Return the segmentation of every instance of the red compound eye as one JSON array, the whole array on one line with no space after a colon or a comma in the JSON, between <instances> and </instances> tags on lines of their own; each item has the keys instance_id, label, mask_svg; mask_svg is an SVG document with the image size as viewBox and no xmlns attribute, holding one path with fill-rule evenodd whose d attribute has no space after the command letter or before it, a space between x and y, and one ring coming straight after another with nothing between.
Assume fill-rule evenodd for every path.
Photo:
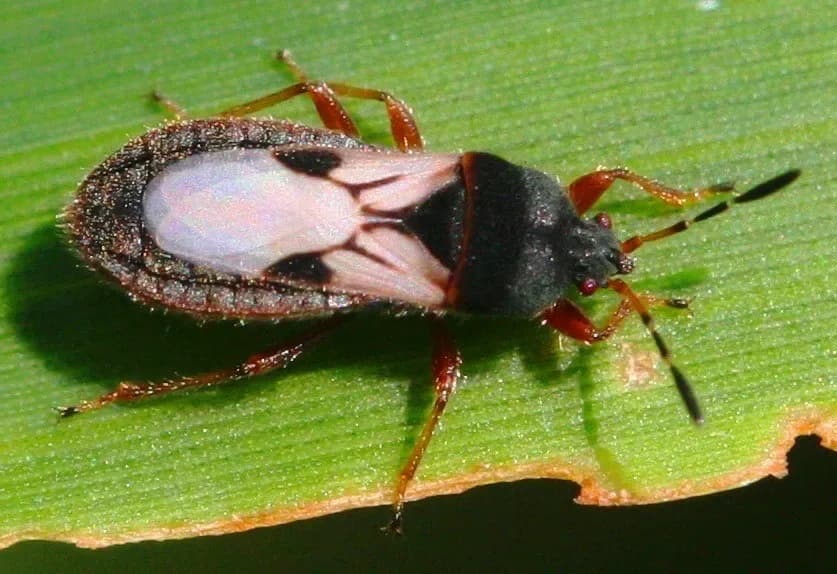
<instances>
[{"instance_id":1,"label":"red compound eye","mask_svg":"<svg viewBox=\"0 0 837 574\"><path fill-rule=\"evenodd\" d=\"M612 229L612 221L610 217L605 213L599 213L594 216L595 222L600 226L606 229Z\"/></svg>"},{"instance_id":2,"label":"red compound eye","mask_svg":"<svg viewBox=\"0 0 837 574\"><path fill-rule=\"evenodd\" d=\"M589 296L596 292L599 286L597 282L593 278L588 278L583 281L578 287L581 294L585 296Z\"/></svg>"}]
</instances>

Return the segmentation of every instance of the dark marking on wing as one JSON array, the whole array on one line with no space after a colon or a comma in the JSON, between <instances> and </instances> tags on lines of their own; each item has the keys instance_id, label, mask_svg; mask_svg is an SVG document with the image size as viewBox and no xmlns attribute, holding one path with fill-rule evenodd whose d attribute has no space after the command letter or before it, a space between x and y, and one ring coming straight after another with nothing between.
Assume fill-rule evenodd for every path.
<instances>
[{"instance_id":1,"label":"dark marking on wing","mask_svg":"<svg viewBox=\"0 0 837 574\"><path fill-rule=\"evenodd\" d=\"M415 233L408 229L404 222L400 220L384 220L380 221L366 223L361 226L361 231L371 231L377 228L386 228L395 231L400 234L413 241L421 243L421 239L417 237ZM367 252L353 243L351 243L346 246L354 251L379 262L391 268L395 267L388 262L379 259L373 254ZM447 281L439 282L432 279L428 278L442 289L446 289Z\"/></svg>"},{"instance_id":2,"label":"dark marking on wing","mask_svg":"<svg viewBox=\"0 0 837 574\"><path fill-rule=\"evenodd\" d=\"M319 253L309 253L289 256L270 266L264 273L265 277L276 276L284 277L293 280L307 283L323 285L327 284L331 278L332 272L323 262Z\"/></svg>"},{"instance_id":3,"label":"dark marking on wing","mask_svg":"<svg viewBox=\"0 0 837 574\"><path fill-rule=\"evenodd\" d=\"M366 190L390 184L402 178L402 175L397 174L369 182L357 183L347 183L335 180L331 180L348 190L355 198L362 192Z\"/></svg>"},{"instance_id":4,"label":"dark marking on wing","mask_svg":"<svg viewBox=\"0 0 837 574\"><path fill-rule=\"evenodd\" d=\"M370 221L362 224L360 228L363 231L370 231L379 228L388 228L408 236L410 235L410 231L406 229L402 221L396 218L391 218L383 219L384 218L374 221Z\"/></svg>"},{"instance_id":5,"label":"dark marking on wing","mask_svg":"<svg viewBox=\"0 0 837 574\"><path fill-rule=\"evenodd\" d=\"M386 267L392 268L392 265L384 259L377 255L370 252L358 244L356 236L355 235L339 248L352 251L365 257L377 263Z\"/></svg>"},{"instance_id":6,"label":"dark marking on wing","mask_svg":"<svg viewBox=\"0 0 837 574\"><path fill-rule=\"evenodd\" d=\"M340 166L342 161L338 154L330 150L318 148L316 149L289 149L277 148L272 152L275 159L290 169L303 174L320 177L325 177L334 169Z\"/></svg>"}]
</instances>

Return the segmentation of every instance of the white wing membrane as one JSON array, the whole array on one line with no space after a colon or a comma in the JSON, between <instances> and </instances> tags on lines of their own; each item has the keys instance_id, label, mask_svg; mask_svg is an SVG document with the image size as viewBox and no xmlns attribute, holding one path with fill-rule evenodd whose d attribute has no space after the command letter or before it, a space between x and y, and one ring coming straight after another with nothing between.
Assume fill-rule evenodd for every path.
<instances>
[{"instance_id":1,"label":"white wing membrane","mask_svg":"<svg viewBox=\"0 0 837 574\"><path fill-rule=\"evenodd\" d=\"M360 248L385 261L388 265L405 273L417 272L431 281L438 283L445 283L449 276L449 270L433 257L424 245L413 237L391 228L382 226L372 228L358 235L356 242Z\"/></svg>"},{"instance_id":2,"label":"white wing membrane","mask_svg":"<svg viewBox=\"0 0 837 574\"><path fill-rule=\"evenodd\" d=\"M221 271L248 277L261 277L268 268L288 257L305 254L318 255L332 274L325 288L400 300L430 307L442 304L450 271L434 257L416 236L378 224L382 213L397 212L420 203L455 180L458 155L404 154L357 150L325 150L340 158L340 165L322 175L311 175L283 164L267 149L237 149L194 154L165 168L149 183L143 200L144 218L149 234L160 248L185 260Z\"/></svg>"},{"instance_id":3,"label":"white wing membrane","mask_svg":"<svg viewBox=\"0 0 837 574\"><path fill-rule=\"evenodd\" d=\"M437 307L443 303L445 294L443 288L412 272L408 273L384 265L357 252L344 249L339 249L323 255L323 262L335 273L330 284L341 290L373 294L379 297L406 301L428 307Z\"/></svg>"},{"instance_id":4,"label":"white wing membrane","mask_svg":"<svg viewBox=\"0 0 837 574\"><path fill-rule=\"evenodd\" d=\"M323 250L339 245L351 238L361 221L356 202L349 192L324 179L307 176L285 168L274 159L268 150L227 150L190 156L170 166L150 182L144 198L144 215L151 236L162 249L194 263L203 264L218 270L248 276L257 276L276 261L295 254Z\"/></svg>"},{"instance_id":5,"label":"white wing membrane","mask_svg":"<svg viewBox=\"0 0 837 574\"><path fill-rule=\"evenodd\" d=\"M332 179L349 184L361 185L390 178L396 174L399 178L385 185L370 188L361 192L359 199L362 206L381 211L394 211L418 204L427 199L430 195L454 181L458 156L449 154L432 154L374 153L358 150L344 150L340 152L345 161L330 173Z\"/></svg>"}]
</instances>

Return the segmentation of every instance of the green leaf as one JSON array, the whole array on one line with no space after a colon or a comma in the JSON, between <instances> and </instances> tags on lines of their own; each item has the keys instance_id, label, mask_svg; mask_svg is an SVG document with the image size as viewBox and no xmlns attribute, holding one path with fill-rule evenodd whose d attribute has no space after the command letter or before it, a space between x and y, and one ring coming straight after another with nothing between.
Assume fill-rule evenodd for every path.
<instances>
[{"instance_id":1,"label":"green leaf","mask_svg":"<svg viewBox=\"0 0 837 574\"><path fill-rule=\"evenodd\" d=\"M406 458L431 404L428 331L420 318L363 317L288 370L252 382L95 412L59 422L51 408L95 396L125 379L142 380L222 368L301 329L303 325L208 325L143 309L84 269L65 246L55 219L85 173L123 143L163 119L146 95L155 87L197 114L208 114L288 84L291 76L270 60L273 49L289 47L310 75L390 90L414 106L431 151L479 148L569 179L602 164L625 166L682 187L735 179L743 188L795 166L804 176L787 191L639 251L635 288L693 299L693 315L657 310L657 323L705 407L707 424L691 426L649 336L633 319L611 341L587 348L559 339L530 321L454 319L451 324L463 351L466 382L454 397L409 494L412 498L456 491L489 482L547 475L581 482L581 501L606 504L659 501L730 488L784 470L784 454L796 434L816 432L834 448L837 397L831 327L837 320L834 268L835 177L834 5L808 10L787 2L667 2L400 4L368 0L281 7L277 3L230 6L227 2L136 4L85 2L0 7L0 77L4 79L0 129L0 302L0 544L41 537L94 547L122 541L228 532L389 501L396 474ZM681 214L621 185L600 202L626 236L670 224ZM388 142L383 109L374 103L350 102L349 107L370 141ZM309 102L297 101L276 109L274 115L316 123ZM603 295L586 308L602 319L616 300Z\"/></svg>"}]
</instances>

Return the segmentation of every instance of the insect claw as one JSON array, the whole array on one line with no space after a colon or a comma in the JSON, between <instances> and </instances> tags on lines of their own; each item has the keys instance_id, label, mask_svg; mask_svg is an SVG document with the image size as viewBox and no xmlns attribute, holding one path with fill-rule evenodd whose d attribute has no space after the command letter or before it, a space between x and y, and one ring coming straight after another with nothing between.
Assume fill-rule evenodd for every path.
<instances>
[{"instance_id":1,"label":"insect claw","mask_svg":"<svg viewBox=\"0 0 837 574\"><path fill-rule=\"evenodd\" d=\"M692 302L694 301L694 297L687 298L675 298L670 301L676 303L670 306L680 309L685 309L687 312L687 314L690 319L694 318L694 313L691 307Z\"/></svg>"},{"instance_id":2,"label":"insect claw","mask_svg":"<svg viewBox=\"0 0 837 574\"><path fill-rule=\"evenodd\" d=\"M380 528L381 531L388 535L399 537L403 536L403 520L400 512L395 514L391 521L388 522L388 524Z\"/></svg>"},{"instance_id":3,"label":"insect claw","mask_svg":"<svg viewBox=\"0 0 837 574\"><path fill-rule=\"evenodd\" d=\"M66 418L80 413L81 409L77 406L66 406L62 407L52 407L58 413L61 418Z\"/></svg>"},{"instance_id":4,"label":"insect claw","mask_svg":"<svg viewBox=\"0 0 837 574\"><path fill-rule=\"evenodd\" d=\"M186 117L187 113L180 105L166 97L164 94L156 89L154 89L149 93L149 97L153 103L159 106L170 115L173 120L180 120Z\"/></svg>"},{"instance_id":5,"label":"insect claw","mask_svg":"<svg viewBox=\"0 0 837 574\"><path fill-rule=\"evenodd\" d=\"M708 188L708 191L715 193L732 192L735 188L735 181L726 181L714 185Z\"/></svg>"}]
</instances>

